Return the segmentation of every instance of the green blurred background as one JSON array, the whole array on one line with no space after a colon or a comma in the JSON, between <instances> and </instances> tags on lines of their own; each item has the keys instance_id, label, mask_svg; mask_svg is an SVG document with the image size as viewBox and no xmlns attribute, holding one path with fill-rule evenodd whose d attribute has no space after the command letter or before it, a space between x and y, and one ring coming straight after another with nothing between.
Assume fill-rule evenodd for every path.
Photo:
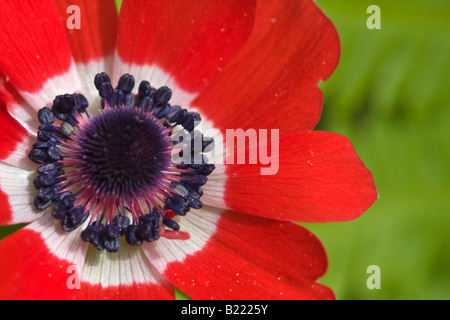
<instances>
[{"instance_id":1,"label":"green blurred background","mask_svg":"<svg viewBox=\"0 0 450 320\"><path fill-rule=\"evenodd\" d=\"M332 287L339 299L450 299L450 141L450 0L345 0L316 0L335 24L340 36L342 49L341 62L332 77L320 85L324 92L324 108L321 120L316 129L344 134L351 140L357 152L374 175L381 196L374 205L358 219L345 223L303 224L321 239L329 255L329 271L319 282ZM371 15L365 12L370 4L380 6L381 29L368 30L365 22ZM381 289L368 289L365 282L370 275L366 272L369 265L379 265ZM21 226L0 227L1 238ZM187 298L178 292L177 298Z\"/></svg>"},{"instance_id":2,"label":"green blurred background","mask_svg":"<svg viewBox=\"0 0 450 320\"><path fill-rule=\"evenodd\" d=\"M450 87L450 0L370 0L316 0L334 24L340 35L342 50L341 61L333 76L320 85L324 92L324 106L322 118L316 129L342 133L351 140L356 150L374 176L381 198L359 219L349 222L306 226L322 240L329 256L329 272L320 282L333 287L339 299L450 299ZM366 268L371 265L379 265L381 273L381 289L368 290ZM366 13L368 5L380 6L381 29L368 30L366 21L371 15Z\"/></svg>"}]
</instances>

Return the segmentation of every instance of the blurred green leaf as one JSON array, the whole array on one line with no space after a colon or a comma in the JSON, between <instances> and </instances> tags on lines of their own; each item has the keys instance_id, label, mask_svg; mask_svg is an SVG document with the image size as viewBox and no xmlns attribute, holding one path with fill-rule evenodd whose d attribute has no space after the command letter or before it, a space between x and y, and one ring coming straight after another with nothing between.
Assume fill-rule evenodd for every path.
<instances>
[{"instance_id":1,"label":"blurred green leaf","mask_svg":"<svg viewBox=\"0 0 450 320\"><path fill-rule=\"evenodd\" d=\"M115 0L117 8L118 8L118 11L120 11L120 6L121 8L122 2L124 0Z\"/></svg>"},{"instance_id":2,"label":"blurred green leaf","mask_svg":"<svg viewBox=\"0 0 450 320\"><path fill-rule=\"evenodd\" d=\"M19 225L4 226L0 226L0 239L2 239L7 236L13 233L18 230L24 226L26 225L24 224L17 224Z\"/></svg>"},{"instance_id":3,"label":"blurred green leaf","mask_svg":"<svg viewBox=\"0 0 450 320\"><path fill-rule=\"evenodd\" d=\"M450 173L448 169L450 158L450 128L448 124L450 117L450 97L448 88L450 71L450 1L375 1L351 0L343 2L320 0L318 3L335 24L340 36L342 48L341 62L332 77L320 86L324 92L324 106L323 115L317 129L341 133L349 137L358 153L374 175L381 196L372 207L358 219L350 222L323 224L307 224L308 228L321 238L329 254L330 268L322 283L331 286L341 299L450 299L450 237L448 230L450 222L448 194L450 190ZM381 11L381 29L369 30L366 26L367 6L377 4ZM381 290L368 290L366 268L373 264L381 267Z\"/></svg>"}]
</instances>

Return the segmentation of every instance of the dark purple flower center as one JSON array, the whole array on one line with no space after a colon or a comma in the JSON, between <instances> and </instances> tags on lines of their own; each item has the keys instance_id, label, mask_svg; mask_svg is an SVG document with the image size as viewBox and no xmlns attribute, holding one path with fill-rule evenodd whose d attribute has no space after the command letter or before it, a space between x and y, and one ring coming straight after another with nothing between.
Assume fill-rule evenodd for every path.
<instances>
[{"instance_id":1,"label":"dark purple flower center","mask_svg":"<svg viewBox=\"0 0 450 320\"><path fill-rule=\"evenodd\" d=\"M112 87L109 77L104 72L95 76L95 85L102 99L102 110L95 116L89 115L87 98L79 94L67 94L56 97L51 108L43 107L37 114L41 123L37 135L38 139L28 156L35 163L42 164L37 171L38 175L33 182L38 192L33 204L41 212L52 206L52 215L61 221L62 230L72 231L86 222L87 226L81 233L82 239L101 249L113 252L118 250L122 235L130 245L139 245L146 241L154 241L166 232L178 231L180 226L174 217L184 215L192 208L201 209L202 186L206 183L207 177L214 169L214 165L208 164L204 152L213 139L203 140L203 135L194 129L200 118L199 114L168 103L173 92L167 87L155 89L146 81L141 82L138 94L133 94L134 78L127 74L121 77L116 88ZM191 161L176 163L172 161L172 152L189 152ZM193 139L202 139L202 151L195 155L193 149L185 146L194 146Z\"/></svg>"},{"instance_id":2,"label":"dark purple flower center","mask_svg":"<svg viewBox=\"0 0 450 320\"><path fill-rule=\"evenodd\" d=\"M138 108L125 106L120 108L109 108L87 121L73 141L72 150L64 154L73 159L72 166L76 168L83 173L82 181L91 185L93 189L107 197L118 195L124 197L133 193L140 199L144 198L144 193L151 190L165 177L165 173L169 171L172 164L171 159L171 152L172 146L170 138L163 125L148 113Z\"/></svg>"}]
</instances>

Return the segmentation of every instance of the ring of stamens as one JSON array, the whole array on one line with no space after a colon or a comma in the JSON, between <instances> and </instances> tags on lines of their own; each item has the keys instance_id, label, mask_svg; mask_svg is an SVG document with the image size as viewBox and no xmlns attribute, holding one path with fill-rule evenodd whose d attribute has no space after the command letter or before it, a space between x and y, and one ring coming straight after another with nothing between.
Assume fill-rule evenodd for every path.
<instances>
[{"instance_id":1,"label":"ring of stamens","mask_svg":"<svg viewBox=\"0 0 450 320\"><path fill-rule=\"evenodd\" d=\"M101 97L102 110L96 115L89 115L87 99L80 94L67 94L56 97L51 108L44 107L37 112L40 123L36 142L29 154L30 160L41 165L37 171L38 175L33 182L38 192L34 202L36 210L43 211L52 206L52 215L61 221L62 230L72 231L86 222L88 226L80 233L83 240L89 242L97 248L113 252L117 251L120 245L120 239L123 235L129 245L140 245L145 241L150 242L181 229L175 216L183 216L192 208L202 208L202 186L207 182L207 177L214 169L214 164L208 164L204 152L212 147L213 139L204 140L202 134L194 128L201 119L199 114L169 104L172 93L166 86L155 90L147 81L140 82L138 94L133 94L134 78L126 73L121 77L116 88L112 87L109 77L103 72L95 77L94 83ZM172 156L174 152L180 154L188 152L190 161L175 163ZM201 139L201 151L194 150L193 139Z\"/></svg>"}]
</instances>

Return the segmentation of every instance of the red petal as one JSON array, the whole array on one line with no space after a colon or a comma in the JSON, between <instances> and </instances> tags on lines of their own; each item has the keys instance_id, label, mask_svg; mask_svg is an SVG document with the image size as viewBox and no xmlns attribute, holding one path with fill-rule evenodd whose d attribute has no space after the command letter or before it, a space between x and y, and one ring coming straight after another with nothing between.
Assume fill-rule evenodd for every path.
<instances>
[{"instance_id":1,"label":"red petal","mask_svg":"<svg viewBox=\"0 0 450 320\"><path fill-rule=\"evenodd\" d=\"M73 262L61 259L51 253L38 232L28 229L22 229L11 235L0 242L0 256L2 257L0 265L0 299L68 299L75 298L77 291L68 289L67 284L68 279L71 274L66 271L73 265Z\"/></svg>"},{"instance_id":2,"label":"red petal","mask_svg":"<svg viewBox=\"0 0 450 320\"><path fill-rule=\"evenodd\" d=\"M0 159L7 163L21 167L32 162L28 160L24 163L21 163L22 160L27 160L25 152L26 152L27 148L22 146L23 143L26 139L28 142L28 131L21 126L8 112L4 106L0 106Z\"/></svg>"},{"instance_id":3,"label":"red petal","mask_svg":"<svg viewBox=\"0 0 450 320\"><path fill-rule=\"evenodd\" d=\"M36 110L29 105L17 91L12 85L8 79L0 72L0 106L2 107L6 106L7 110L17 121L20 121L20 124L26 128L28 132L37 132L37 129L40 124L36 116Z\"/></svg>"},{"instance_id":4,"label":"red petal","mask_svg":"<svg viewBox=\"0 0 450 320\"><path fill-rule=\"evenodd\" d=\"M48 0L37 1L29 0L2 2L2 10L0 10L0 52L0 71L4 73L18 90L30 93L34 93L40 90L48 79L66 72L70 69L72 58L64 28L54 1Z\"/></svg>"},{"instance_id":5,"label":"red petal","mask_svg":"<svg viewBox=\"0 0 450 320\"><path fill-rule=\"evenodd\" d=\"M340 135L326 132L312 131L307 131L281 138L279 142L279 162L275 156L272 163L266 165L226 164L226 188L224 194L224 199L226 207L237 211L284 220L307 222L324 222L350 220L356 218L369 208L377 198L377 192L372 175L359 158L348 139ZM261 175L261 168L268 168L272 165L272 175ZM249 153L257 154L257 148L246 149L247 157ZM273 150L271 146L259 146L264 150Z\"/></svg>"},{"instance_id":6,"label":"red petal","mask_svg":"<svg viewBox=\"0 0 450 320\"><path fill-rule=\"evenodd\" d=\"M27 155L32 146L35 141L29 134L28 130L23 127L8 111L11 112L17 116L21 116L28 120L32 113L30 108L21 98L11 85L0 73L0 154L0 160L13 166L26 169L33 169L37 167L28 159ZM30 128L35 125L35 121L30 121L30 124L22 123ZM21 105L16 101L20 101L24 104Z\"/></svg>"},{"instance_id":7,"label":"red petal","mask_svg":"<svg viewBox=\"0 0 450 320\"><path fill-rule=\"evenodd\" d=\"M267 0L258 2L253 32L241 50L223 72L192 102L192 106L198 107L206 118L212 121L215 127L224 130L228 128L279 128L281 137L293 132L312 129L319 120L322 107L322 93L317 86L318 81L327 79L337 66L340 53L340 47L338 35L332 23L311 0Z\"/></svg>"},{"instance_id":8,"label":"red petal","mask_svg":"<svg viewBox=\"0 0 450 320\"><path fill-rule=\"evenodd\" d=\"M82 281L81 286L82 289L78 291L77 299L96 300L167 300L171 300L175 299L175 293L172 285L167 285L165 286L149 283L115 286L111 286L104 288L100 285L93 285Z\"/></svg>"},{"instance_id":9,"label":"red petal","mask_svg":"<svg viewBox=\"0 0 450 320\"><path fill-rule=\"evenodd\" d=\"M8 197L0 188L0 205L2 209L1 211L0 218L0 225L6 225L11 224L12 218L12 214L8 199Z\"/></svg>"},{"instance_id":10,"label":"red petal","mask_svg":"<svg viewBox=\"0 0 450 320\"><path fill-rule=\"evenodd\" d=\"M117 11L114 0L56 0L60 14L64 22L68 21L70 28L66 28L69 42L73 57L77 63L87 63L92 60L101 59L109 55L112 55L115 47L115 41L117 33L118 21ZM79 11L79 19L80 24L78 29L72 24L72 18L76 18ZM69 8L75 5L80 9L74 8Z\"/></svg>"},{"instance_id":11,"label":"red petal","mask_svg":"<svg viewBox=\"0 0 450 320\"><path fill-rule=\"evenodd\" d=\"M12 166L0 162L0 204L2 209L0 212L0 224L13 224L31 222L35 220L41 216L41 214L35 211L33 205L34 195L33 179L35 176L35 171L33 168L31 171L25 170Z\"/></svg>"},{"instance_id":12,"label":"red petal","mask_svg":"<svg viewBox=\"0 0 450 320\"><path fill-rule=\"evenodd\" d=\"M25 228L18 231L0 242L0 254L2 258L0 262L0 299L151 299L174 299L174 290L171 284L153 271L140 248L130 248L111 254L103 252L98 252L93 247L90 254L86 255L87 244L80 239L80 229L68 233L61 230L58 222L49 215L47 215ZM154 281L142 282L136 282L141 277ZM112 281L116 281L117 285L110 285ZM136 253L138 249L140 254Z\"/></svg>"},{"instance_id":13,"label":"red petal","mask_svg":"<svg viewBox=\"0 0 450 320\"><path fill-rule=\"evenodd\" d=\"M327 268L327 261L326 254L320 241L310 232L299 225L231 212L214 213L201 210L198 215L190 213L185 218L196 222L197 230L188 230L192 233L203 233L203 225L208 223L211 215L220 214L220 218L216 226L216 230L201 250L190 254L181 261L173 261L161 266L163 274L181 290L193 299L334 299L334 294L330 289L315 282L317 278L323 275ZM168 254L162 251L158 255Z\"/></svg>"},{"instance_id":14,"label":"red petal","mask_svg":"<svg viewBox=\"0 0 450 320\"><path fill-rule=\"evenodd\" d=\"M162 277L150 264L147 258L143 253L142 248L129 246L123 242L117 253L108 253L104 251L99 251L90 246L81 278L81 283L78 298L87 299L163 299L167 299L171 300L175 298L175 293L173 285L167 280Z\"/></svg>"},{"instance_id":15,"label":"red petal","mask_svg":"<svg viewBox=\"0 0 450 320\"><path fill-rule=\"evenodd\" d=\"M90 107L90 112L95 114L100 105L100 98L94 84L94 78L97 73L104 72L111 74L112 70L112 63L118 26L118 18L117 11L114 0L57 0L58 7L63 21L70 26L65 28L67 33L70 46L81 82L81 88L80 92L88 99ZM77 21L73 18L78 18L79 26L72 24Z\"/></svg>"},{"instance_id":16,"label":"red petal","mask_svg":"<svg viewBox=\"0 0 450 320\"><path fill-rule=\"evenodd\" d=\"M180 87L185 91L197 93L208 83L225 67L240 48L247 38L251 30L255 6L255 0L231 0L221 1L199 0L194 1L134 0L129 1L125 0L121 6L117 48L122 63L141 65L155 65L175 78Z\"/></svg>"}]
</instances>

